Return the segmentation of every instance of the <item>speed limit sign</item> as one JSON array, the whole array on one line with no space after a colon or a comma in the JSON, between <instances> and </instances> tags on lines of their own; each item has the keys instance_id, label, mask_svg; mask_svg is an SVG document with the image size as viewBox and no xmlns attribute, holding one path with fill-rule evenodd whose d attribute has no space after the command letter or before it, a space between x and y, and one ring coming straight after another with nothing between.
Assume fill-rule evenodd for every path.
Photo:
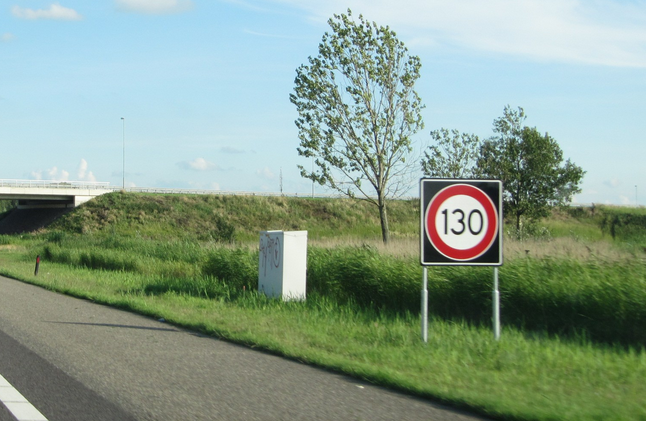
<instances>
[{"instance_id":1,"label":"speed limit sign","mask_svg":"<svg viewBox=\"0 0 646 421\"><path fill-rule=\"evenodd\" d=\"M421 179L420 184L421 212L421 265L481 265L498 266L502 264L502 182L495 180Z\"/></svg>"}]
</instances>

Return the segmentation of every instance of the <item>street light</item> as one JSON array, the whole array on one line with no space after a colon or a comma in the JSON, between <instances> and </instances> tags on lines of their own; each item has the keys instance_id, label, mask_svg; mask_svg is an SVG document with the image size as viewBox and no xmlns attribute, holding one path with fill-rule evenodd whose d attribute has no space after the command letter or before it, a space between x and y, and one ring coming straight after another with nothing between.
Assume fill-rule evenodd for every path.
<instances>
[{"instance_id":1,"label":"street light","mask_svg":"<svg viewBox=\"0 0 646 421\"><path fill-rule=\"evenodd\" d=\"M312 173L313 175L314 167L314 158L313 154L311 158ZM311 197L314 198L314 179L312 179L312 192Z\"/></svg>"},{"instance_id":2,"label":"street light","mask_svg":"<svg viewBox=\"0 0 646 421\"><path fill-rule=\"evenodd\" d=\"M122 187L125 191L125 118L121 117L123 128L123 147L122 166Z\"/></svg>"}]
</instances>

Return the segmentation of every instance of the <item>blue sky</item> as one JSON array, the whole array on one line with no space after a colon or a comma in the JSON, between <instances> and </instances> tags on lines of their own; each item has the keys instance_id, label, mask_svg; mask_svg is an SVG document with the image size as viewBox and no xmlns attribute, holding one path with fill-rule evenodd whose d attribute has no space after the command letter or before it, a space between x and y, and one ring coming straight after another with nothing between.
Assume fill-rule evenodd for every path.
<instances>
[{"instance_id":1,"label":"blue sky","mask_svg":"<svg viewBox=\"0 0 646 421\"><path fill-rule=\"evenodd\" d=\"M422 59L422 75L416 88L426 106L423 113L426 128L414 137L419 150L430 142L429 131L443 127L490 137L494 118L500 117L506 104L524 107L528 117L525 123L556 138L567 157L587 171L577 203L646 204L646 1L642 0L329 0L38 0L0 0L0 179L97 180L120 186L123 179L123 141L125 136L125 178L127 186L279 192L282 183L284 193L311 194L311 182L300 177L296 164L308 166L309 161L297 155L296 108L289 102L297 67L315 55L330 16L348 10L395 30L410 52Z\"/></svg>"}]
</instances>

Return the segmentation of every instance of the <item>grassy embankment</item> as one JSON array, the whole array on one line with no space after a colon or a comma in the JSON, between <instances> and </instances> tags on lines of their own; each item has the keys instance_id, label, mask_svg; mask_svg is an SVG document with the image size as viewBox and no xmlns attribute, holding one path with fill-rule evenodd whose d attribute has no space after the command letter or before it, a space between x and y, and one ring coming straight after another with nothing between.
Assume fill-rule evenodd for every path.
<instances>
[{"instance_id":1,"label":"grassy embankment","mask_svg":"<svg viewBox=\"0 0 646 421\"><path fill-rule=\"evenodd\" d=\"M503 328L502 341L494 342L490 328L491 268L431 268L429 283L431 320L427 347L419 341L419 295L421 271L418 261L418 219L416 202L398 202L390 209L395 246L384 250L378 245L379 231L373 210L361 203L343 200L225 197L171 197L113 194L88 203L39 235L0 238L0 267L3 273L59 291L126 308L294 358L332 368L379 383L507 419L646 419L646 354L643 348L646 338L646 270L644 263L642 218L646 212L604 209L562 212L544 222L551 235L519 242L505 239L505 264L500 270ZM265 299L254 292L257 276L257 231L265 229L308 229L310 240L308 259L308 301L287 303ZM44 257L39 277L33 277L33 259L37 253Z\"/></svg>"}]
</instances>

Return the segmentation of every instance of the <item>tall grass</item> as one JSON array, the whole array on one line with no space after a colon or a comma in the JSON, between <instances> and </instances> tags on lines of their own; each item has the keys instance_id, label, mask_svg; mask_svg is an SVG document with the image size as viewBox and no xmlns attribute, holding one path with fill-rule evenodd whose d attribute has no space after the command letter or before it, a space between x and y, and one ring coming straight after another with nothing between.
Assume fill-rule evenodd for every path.
<instances>
[{"instance_id":1,"label":"tall grass","mask_svg":"<svg viewBox=\"0 0 646 421\"><path fill-rule=\"evenodd\" d=\"M354 201L306 200L291 198L253 198L257 205L249 207L249 198L208 196L202 197L129 196L115 193L103 199L112 208L82 208L60 223L59 228L71 224L77 228L92 221L110 221L110 212L137 211L144 220L151 214L169 223L156 225L149 221L141 225L131 218L95 235L77 235L61 229L43 234L45 243L37 250L45 259L84 268L147 274L155 277L146 293L179 292L214 298L221 296L236 297L240 292L256 290L258 257L256 246L224 246L219 242L176 234L171 240L155 239L140 235L117 235L118 231L129 224L150 232L152 225L159 232L178 226L194 229L205 226L205 222L182 222L186 215L196 219L221 215L221 211L233 212L230 220L251 221L267 226L285 224L289 218L300 223L312 218L324 220L318 227L319 232L349 224L361 225L364 206ZM646 302L646 273L642 250L615 246L631 226L642 224L646 211L597 208L593 216L591 209L572 211L574 219L566 213L556 213L551 221L575 221L573 230L565 237L543 237L539 240L504 241L506 262L499 272L503 322L508 325L560 335L575 336L583 334L596 341L646 345L646 315L641 303ZM307 294L316 294L383 312L418 312L422 270L418 262L417 237L402 234L394 239L396 247L375 246L361 236L362 228L355 228L344 238L352 238L353 246L334 245L324 238L314 239L308 253ZM479 324L490 324L492 277L490 268L440 267L429 270L429 304L431 313L445 319L460 319ZM610 216L617 217L614 242L608 233L605 240L590 242L582 238L594 223L600 228ZM410 224L411 201L395 207L400 229Z\"/></svg>"},{"instance_id":2,"label":"tall grass","mask_svg":"<svg viewBox=\"0 0 646 421\"><path fill-rule=\"evenodd\" d=\"M575 259L550 257L534 258L531 253L507 262L500 269L500 287L503 324L570 337L582 335L599 342L646 345L646 264L635 259L600 260L596 258ZM77 236L48 234L49 241L32 252L47 260L83 268L138 273L153 276L151 284L144 288L146 293L159 294L174 292L216 299L237 297L240 293L257 290L258 270L258 250L250 247L206 246L186 241L164 242L132 238ZM387 313L419 313L422 270L417 257L392 255L365 244L360 246L330 247L309 246L307 268L307 293L329 297L336 300ZM492 269L479 267L431 267L429 271L429 310L435 316L453 320L461 319L478 324L489 325L491 316Z\"/></svg>"},{"instance_id":3,"label":"tall grass","mask_svg":"<svg viewBox=\"0 0 646 421\"><path fill-rule=\"evenodd\" d=\"M646 345L646 266L641 261L606 262L592 261L582 262L569 259L527 259L509 264L501 274L501 290L504 316L507 321L517 326L537 330L544 330L561 335L575 336L579 334L588 335L592 340L630 344Z\"/></svg>"},{"instance_id":4,"label":"tall grass","mask_svg":"<svg viewBox=\"0 0 646 421\"><path fill-rule=\"evenodd\" d=\"M432 314L428 347L419 342L419 313L422 270L419 264L416 207L406 202L398 211L392 248L374 242L363 206L354 202L333 203L323 200L259 199L257 209L249 210L247 199L141 196L143 206L127 195L113 194L98 208L82 207L52 230L28 237L29 255L41 254L44 258L38 278L32 276L33 266L21 262L1 268L2 272L61 291L134 310L308 362L312 362L390 386L472 407L486 414L519 419L644 419L646 413L643 398L646 373L646 266L639 236L625 242L624 231L616 227L615 238L601 231L602 210L584 210L568 230L568 215L560 215L544 225L551 234L518 242L505 239L505 263L500 269L503 341L493 342L490 329L492 269L479 267L429 267L429 309ZM284 302L268 299L256 291L258 275L257 230L264 229L307 229L314 234L308 249L307 296L306 302ZM235 222L236 246L196 232L215 228L212 221L192 221L228 215ZM637 225L640 217L620 219ZM19 241L5 235L0 243Z\"/></svg>"},{"instance_id":5,"label":"tall grass","mask_svg":"<svg viewBox=\"0 0 646 421\"><path fill-rule=\"evenodd\" d=\"M643 397L646 392L646 352L640 349L597 345L582 337L572 340L532 335L505 325L501 341L495 341L489 328L482 328L461 320L445 321L437 317L430 320L427 346L419 340L419 316L411 312L393 313L351 302L341 303L331 297L312 293L305 302L285 302L270 299L252 290L228 297L222 294L230 287L219 284L223 292L214 297L210 296L217 288L200 290L200 284L167 279L157 275L93 270L45 262L38 277L33 276L33 267L10 257L3 251L0 255L2 273L60 291L156 317L163 317L169 322L307 362L334 369L378 384L437 399L496 418L534 420L641 420L646 414ZM154 290L165 279L173 289Z\"/></svg>"}]
</instances>

